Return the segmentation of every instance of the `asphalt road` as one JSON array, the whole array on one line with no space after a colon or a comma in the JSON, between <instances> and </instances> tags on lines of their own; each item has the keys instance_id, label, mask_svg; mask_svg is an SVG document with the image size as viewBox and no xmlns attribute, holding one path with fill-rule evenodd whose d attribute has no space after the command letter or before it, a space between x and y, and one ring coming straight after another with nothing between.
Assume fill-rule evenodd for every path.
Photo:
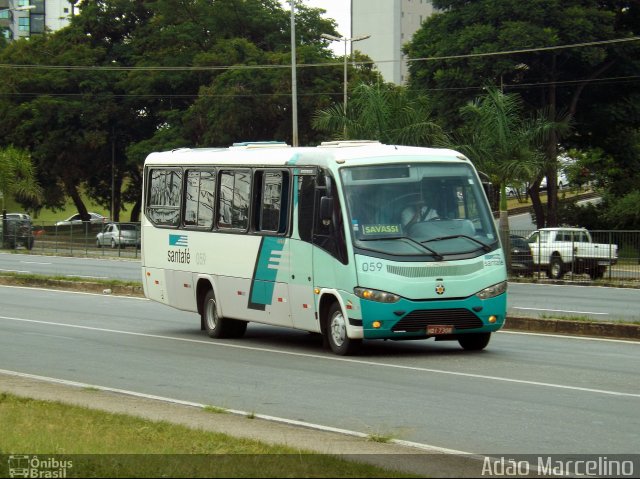
<instances>
[{"instance_id":1,"label":"asphalt road","mask_svg":"<svg viewBox=\"0 0 640 479\"><path fill-rule=\"evenodd\" d=\"M141 281L142 278L140 260L126 259L101 259L81 257L61 256L54 256L23 254L0 253L0 272L15 272L27 274L34 274L56 276L78 277L93 280L115 279L126 281Z\"/></svg>"},{"instance_id":2,"label":"asphalt road","mask_svg":"<svg viewBox=\"0 0 640 479\"><path fill-rule=\"evenodd\" d=\"M372 434L385 435L433 446L483 454L552 453L591 454L636 453L640 448L640 343L499 332L493 338L487 350L477 353L464 352L456 343L425 341L399 342L370 342L359 357L341 358L323 350L317 338L306 333L250 324L245 339L214 341L201 334L197 316L139 299L0 286L0 369L52 377L240 410Z\"/></svg>"},{"instance_id":3,"label":"asphalt road","mask_svg":"<svg viewBox=\"0 0 640 479\"><path fill-rule=\"evenodd\" d=\"M573 317L588 318L598 321L640 321L640 312L637 307L640 302L640 290L634 289L563 285L519 283L510 283L508 295L508 311L510 315L543 318L569 318ZM140 260L99 259L0 253L0 271L75 277L81 277L89 279L117 279L127 281L141 281Z\"/></svg>"},{"instance_id":4,"label":"asphalt road","mask_svg":"<svg viewBox=\"0 0 640 479\"><path fill-rule=\"evenodd\" d=\"M637 306L640 302L640 289L590 286L519 283L511 282L508 287L508 315L541 318L557 318L561 319L582 318L588 318L595 321L622 321L629 322L640 321L640 311Z\"/></svg>"}]
</instances>

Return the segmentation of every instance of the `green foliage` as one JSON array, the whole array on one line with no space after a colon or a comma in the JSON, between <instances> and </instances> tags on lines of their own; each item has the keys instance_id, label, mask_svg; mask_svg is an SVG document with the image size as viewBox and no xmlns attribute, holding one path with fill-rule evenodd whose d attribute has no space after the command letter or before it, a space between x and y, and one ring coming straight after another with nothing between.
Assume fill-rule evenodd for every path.
<instances>
[{"instance_id":1,"label":"green foliage","mask_svg":"<svg viewBox=\"0 0 640 479\"><path fill-rule=\"evenodd\" d=\"M635 78L640 74L640 44L637 40L605 43L610 40L632 39L640 34L640 2L628 0L605 2L594 0L535 0L524 2L520 0L476 0L472 2L460 0L436 0L433 5L441 11L427 20L405 48L405 53L414 60L410 64L410 89L430 89L436 114L447 128L457 127L461 122L457 109L478 95L479 90L488 85L519 93L524 101L523 106L530 112L546 110L550 121L558 122L558 113L563 112L573 118L574 134L563 136L560 130L549 130L545 143L546 164L538 174L534 186L545 175L550 176L549 220L553 221L557 199L555 188L556 160L558 147L578 147L584 150L598 148L627 174L617 174L607 182L616 196L640 187L640 171L638 161L640 118L640 96L637 90L637 82L617 80ZM567 45L580 44L576 47L527 51L523 50ZM504 54L482 56L493 51ZM605 42L597 45L586 45L590 42Z\"/></svg>"},{"instance_id":2,"label":"green foliage","mask_svg":"<svg viewBox=\"0 0 640 479\"><path fill-rule=\"evenodd\" d=\"M19 200L25 201L29 200L35 203L39 202L42 196L42 190L36 179L36 174L35 169L28 152L11 146L4 148L0 148L0 191L3 195L16 197Z\"/></svg>"},{"instance_id":3,"label":"green foliage","mask_svg":"<svg viewBox=\"0 0 640 479\"><path fill-rule=\"evenodd\" d=\"M558 216L560 224L583 227L592 230L600 230L609 229L608 221L605 218L606 205L602 204L595 205L590 203L583 205L578 205L572 202L562 202L559 208Z\"/></svg>"},{"instance_id":4,"label":"green foliage","mask_svg":"<svg viewBox=\"0 0 640 479\"><path fill-rule=\"evenodd\" d=\"M594 204L590 203L579 205L569 202L563 202L559 210L559 218L565 224L582 226L592 230L640 230L640 191L634 190L623 196L606 195L601 201Z\"/></svg>"},{"instance_id":5,"label":"green foliage","mask_svg":"<svg viewBox=\"0 0 640 479\"><path fill-rule=\"evenodd\" d=\"M464 123L455 136L458 142L453 145L467 155L476 165L478 169L488 175L494 184L499 187L501 192L500 209L506 211L507 207L505 185L532 181L545 164L545 158L541 148L541 139L551 124L542 117L527 118L521 99L517 94L505 94L494 88L488 88L487 93L461 108L461 117Z\"/></svg>"},{"instance_id":6,"label":"green foliage","mask_svg":"<svg viewBox=\"0 0 640 479\"><path fill-rule=\"evenodd\" d=\"M0 112L5 120L0 125L0 146L14 144L29 151L37 167L46 206L60 209L69 196L80 214L87 213L81 189L108 211L113 206L116 221L126 202L131 203L131 220L138 220L142 185L141 164L152 150L189 146L227 145L238 140L291 140L290 13L284 10L278 0L193 0L159 0L147 1L111 0L85 0L68 28L12 43L0 51L0 63L15 67L4 68L0 81ZM302 70L298 76L299 96L300 139L307 143L321 140L311 128L308 120L314 110L328 104L329 92L340 91L341 79L330 67L323 76L314 69ZM296 4L296 31L299 63L325 63L333 60L319 34L337 34L334 21L321 18L322 10ZM19 68L14 65L39 65L35 68ZM254 69L262 65L274 68Z\"/></svg>"},{"instance_id":7,"label":"green foliage","mask_svg":"<svg viewBox=\"0 0 640 479\"><path fill-rule=\"evenodd\" d=\"M610 199L610 207L607 215L613 229L640 230L640 191L637 190L629 192L623 196Z\"/></svg>"},{"instance_id":8,"label":"green foliage","mask_svg":"<svg viewBox=\"0 0 640 479\"><path fill-rule=\"evenodd\" d=\"M446 136L438 124L433 120L428 99L424 96L413 96L405 88L389 84L377 83L372 85L361 83L354 90L347 104L347 111L345 116L344 104L336 104L328 108L317 111L313 117L312 126L318 130L328 133L332 139L339 140L343 139L378 140L384 143L423 146L443 145L446 141Z\"/></svg>"}]
</instances>

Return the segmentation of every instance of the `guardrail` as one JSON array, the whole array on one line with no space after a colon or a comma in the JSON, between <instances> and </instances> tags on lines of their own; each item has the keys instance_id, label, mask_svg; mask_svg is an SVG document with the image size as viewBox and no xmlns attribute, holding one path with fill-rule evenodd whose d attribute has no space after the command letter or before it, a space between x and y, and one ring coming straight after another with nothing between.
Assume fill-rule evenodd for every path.
<instances>
[{"instance_id":1,"label":"guardrail","mask_svg":"<svg viewBox=\"0 0 640 479\"><path fill-rule=\"evenodd\" d=\"M58 225L51 223L33 221L31 228L31 236L17 228L9 228L3 239L3 248L27 249L40 254L56 254L74 256L140 258L140 223L120 222L98 223L83 222L78 224ZM137 238L132 245L126 239L122 228L133 228L137 233ZM106 238L110 239L102 244L98 243L100 234L104 235L109 225L116 225L116 232Z\"/></svg>"}]
</instances>

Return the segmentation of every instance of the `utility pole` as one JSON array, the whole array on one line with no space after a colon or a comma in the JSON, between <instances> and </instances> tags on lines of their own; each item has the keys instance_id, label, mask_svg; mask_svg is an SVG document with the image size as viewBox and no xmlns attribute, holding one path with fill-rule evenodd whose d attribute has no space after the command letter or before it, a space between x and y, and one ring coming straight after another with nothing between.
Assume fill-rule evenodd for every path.
<instances>
[{"instance_id":1,"label":"utility pole","mask_svg":"<svg viewBox=\"0 0 640 479\"><path fill-rule=\"evenodd\" d=\"M294 4L295 0L290 0L291 10L291 72L292 94L292 146L297 147L298 145L298 133L297 90L296 56L295 18L295 8Z\"/></svg>"}]
</instances>

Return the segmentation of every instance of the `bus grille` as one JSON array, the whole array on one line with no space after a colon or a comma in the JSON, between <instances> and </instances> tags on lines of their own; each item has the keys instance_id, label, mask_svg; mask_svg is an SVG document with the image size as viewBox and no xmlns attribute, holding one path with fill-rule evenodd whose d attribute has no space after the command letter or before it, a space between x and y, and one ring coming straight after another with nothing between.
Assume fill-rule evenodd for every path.
<instances>
[{"instance_id":1,"label":"bus grille","mask_svg":"<svg viewBox=\"0 0 640 479\"><path fill-rule=\"evenodd\" d=\"M413 311L405 316L392 327L392 331L418 331L425 330L428 325L452 325L456 329L470 329L479 328L483 326L482 320L469 310L465 309L448 309L444 310L419 310Z\"/></svg>"},{"instance_id":2,"label":"bus grille","mask_svg":"<svg viewBox=\"0 0 640 479\"><path fill-rule=\"evenodd\" d=\"M459 276L472 274L483 269L483 262L476 262L471 264L461 265L439 265L437 264L425 266L405 266L387 265L387 269L388 273L405 277L412 278L437 277L448 276Z\"/></svg>"}]
</instances>

